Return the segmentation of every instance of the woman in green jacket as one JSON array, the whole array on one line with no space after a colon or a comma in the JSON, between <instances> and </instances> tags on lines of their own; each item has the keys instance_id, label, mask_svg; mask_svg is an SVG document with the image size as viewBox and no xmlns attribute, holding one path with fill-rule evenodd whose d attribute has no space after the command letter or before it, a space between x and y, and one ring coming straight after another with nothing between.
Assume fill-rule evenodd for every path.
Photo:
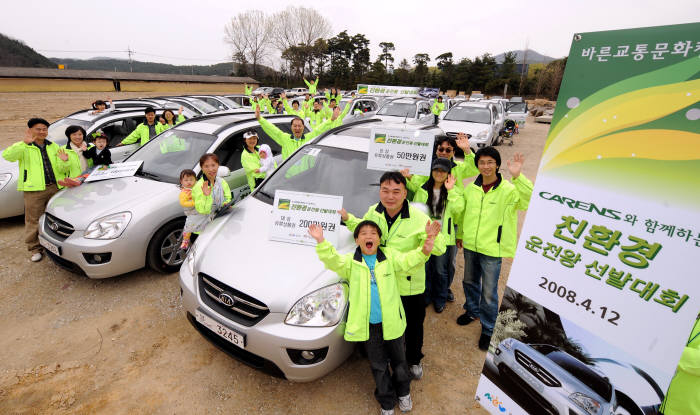
<instances>
[{"instance_id":1,"label":"woman in green jacket","mask_svg":"<svg viewBox=\"0 0 700 415\"><path fill-rule=\"evenodd\" d=\"M267 172L261 171L262 164L260 150L258 143L259 138L257 134L253 129L243 134L245 142L244 146L244 150L241 154L241 164L244 169L251 192L263 181L267 174ZM266 154L265 157L273 157L273 154ZM276 164L274 166L276 169Z\"/></svg>"},{"instance_id":2,"label":"woman in green jacket","mask_svg":"<svg viewBox=\"0 0 700 415\"><path fill-rule=\"evenodd\" d=\"M174 113L170 110L165 110L163 113L159 123L156 126L156 133L159 134L186 120L182 113L184 108L182 106L179 108L177 120L174 115Z\"/></svg>"},{"instance_id":3,"label":"woman in green jacket","mask_svg":"<svg viewBox=\"0 0 700 415\"><path fill-rule=\"evenodd\" d=\"M425 271L426 278L424 295L426 306L432 303L436 312L440 313L444 310L448 296L449 283L454 272L452 264L456 249L455 245L456 225L460 221L462 194L461 189L455 185L457 179L449 174L453 164L447 158L438 158L433 161L431 168L431 175L427 182L416 190L412 201L426 204L432 220L439 221L442 225L442 232L446 242L446 252L440 256L433 255L426 264Z\"/></svg>"},{"instance_id":4,"label":"woman in green jacket","mask_svg":"<svg viewBox=\"0 0 700 415\"><path fill-rule=\"evenodd\" d=\"M202 178L198 180L192 189L192 198L195 204L195 208L199 214L212 216L215 212L224 205L230 202L232 198L230 189L227 182L221 178L217 177L218 170L220 166L218 156L212 153L206 153L200 159L200 167L204 173Z\"/></svg>"},{"instance_id":5,"label":"woman in green jacket","mask_svg":"<svg viewBox=\"0 0 700 415\"><path fill-rule=\"evenodd\" d=\"M62 167L61 169L66 173L67 177L77 177L86 172L93 167L93 163L91 159L84 156L84 152L94 146L86 144L85 139L86 131L81 127L76 125L72 125L67 128L65 133L69 140L67 144L61 147L68 156L68 160L58 162Z\"/></svg>"}]
</instances>

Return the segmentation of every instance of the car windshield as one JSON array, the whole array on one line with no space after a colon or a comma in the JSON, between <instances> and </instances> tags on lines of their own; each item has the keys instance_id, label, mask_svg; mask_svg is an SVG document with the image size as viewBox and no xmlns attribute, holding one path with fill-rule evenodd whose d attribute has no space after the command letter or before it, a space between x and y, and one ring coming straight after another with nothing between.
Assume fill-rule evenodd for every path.
<instances>
[{"instance_id":1,"label":"car windshield","mask_svg":"<svg viewBox=\"0 0 700 415\"><path fill-rule=\"evenodd\" d=\"M194 98L186 101L188 102L202 112L206 114L212 113L218 111L218 109L210 104L206 102L196 98Z\"/></svg>"},{"instance_id":2,"label":"car windshield","mask_svg":"<svg viewBox=\"0 0 700 415\"><path fill-rule=\"evenodd\" d=\"M379 110L377 114L379 115L392 116L396 116L412 118L416 116L416 105L412 103L398 103L392 102L388 103Z\"/></svg>"},{"instance_id":3,"label":"car windshield","mask_svg":"<svg viewBox=\"0 0 700 415\"><path fill-rule=\"evenodd\" d=\"M268 204L272 204L276 190L283 190L343 196L343 206L350 212L359 217L363 216L368 207L378 201L379 178L384 172L367 169L367 153L318 145L308 145L295 154L268 179L254 197Z\"/></svg>"},{"instance_id":4,"label":"car windshield","mask_svg":"<svg viewBox=\"0 0 700 415\"><path fill-rule=\"evenodd\" d=\"M143 160L143 167L138 174L156 180L175 184L179 183L179 174L182 169L191 169L197 165L201 156L207 151L216 138L212 135L174 129L170 129L154 138L127 158L126 161L132 161Z\"/></svg>"},{"instance_id":5,"label":"car windshield","mask_svg":"<svg viewBox=\"0 0 700 415\"><path fill-rule=\"evenodd\" d=\"M470 96L470 98L478 98L483 99L484 97L484 95L483 94L475 93Z\"/></svg>"},{"instance_id":6,"label":"car windshield","mask_svg":"<svg viewBox=\"0 0 700 415\"><path fill-rule=\"evenodd\" d=\"M589 387L600 396L610 403L612 396L612 386L609 381L594 371L594 369L568 354L548 345L543 345L534 348L539 351L563 369L568 372L577 379Z\"/></svg>"},{"instance_id":7,"label":"car windshield","mask_svg":"<svg viewBox=\"0 0 700 415\"><path fill-rule=\"evenodd\" d=\"M70 118L64 118L57 121L50 125L48 129L48 139L53 142L57 144L62 145L67 142L67 137L65 136L65 132L68 126L75 125L82 127L86 130L91 126L91 122L87 121Z\"/></svg>"},{"instance_id":8,"label":"car windshield","mask_svg":"<svg viewBox=\"0 0 700 415\"><path fill-rule=\"evenodd\" d=\"M487 108L472 107L464 106L455 106L445 115L444 120L453 121L457 121L477 123L490 124L491 121L490 112Z\"/></svg>"},{"instance_id":9,"label":"car windshield","mask_svg":"<svg viewBox=\"0 0 700 415\"><path fill-rule=\"evenodd\" d=\"M509 112L527 113L527 104L525 103L510 103L507 110Z\"/></svg>"},{"instance_id":10,"label":"car windshield","mask_svg":"<svg viewBox=\"0 0 700 415\"><path fill-rule=\"evenodd\" d=\"M235 109L242 108L242 105L241 105L226 97L220 96L216 98L223 102L230 108Z\"/></svg>"}]
</instances>

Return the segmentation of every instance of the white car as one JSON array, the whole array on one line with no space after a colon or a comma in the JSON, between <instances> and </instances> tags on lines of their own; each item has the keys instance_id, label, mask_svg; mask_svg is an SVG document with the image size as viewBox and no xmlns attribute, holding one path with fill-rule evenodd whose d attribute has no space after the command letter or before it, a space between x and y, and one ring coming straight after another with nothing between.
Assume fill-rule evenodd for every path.
<instances>
[{"instance_id":1,"label":"white car","mask_svg":"<svg viewBox=\"0 0 700 415\"><path fill-rule=\"evenodd\" d=\"M511 119L517 123L519 129L525 128L528 112L528 108L527 103L523 102L510 102L507 107L506 118Z\"/></svg>"},{"instance_id":2,"label":"white car","mask_svg":"<svg viewBox=\"0 0 700 415\"><path fill-rule=\"evenodd\" d=\"M456 137L457 133L463 132L471 135L470 141L470 146L475 153L480 148L498 144L500 130L496 106L492 103L484 102L462 102L451 108L439 122L439 126L449 137Z\"/></svg>"},{"instance_id":3,"label":"white car","mask_svg":"<svg viewBox=\"0 0 700 415\"><path fill-rule=\"evenodd\" d=\"M481 102L489 102L494 104L496 108L497 112L497 122L499 134L504 128L506 118L506 108L504 103L500 100L487 100Z\"/></svg>"},{"instance_id":4,"label":"white car","mask_svg":"<svg viewBox=\"0 0 700 415\"><path fill-rule=\"evenodd\" d=\"M397 98L385 102L376 113L374 117L383 121L390 122L410 122L426 124L432 124L434 121L434 115L432 114L431 107L429 100L424 98Z\"/></svg>"},{"instance_id":5,"label":"white car","mask_svg":"<svg viewBox=\"0 0 700 415\"><path fill-rule=\"evenodd\" d=\"M292 98L292 97L303 96L308 93L308 89L307 88L299 87L294 87L296 88L292 88L285 91L287 97Z\"/></svg>"}]
</instances>

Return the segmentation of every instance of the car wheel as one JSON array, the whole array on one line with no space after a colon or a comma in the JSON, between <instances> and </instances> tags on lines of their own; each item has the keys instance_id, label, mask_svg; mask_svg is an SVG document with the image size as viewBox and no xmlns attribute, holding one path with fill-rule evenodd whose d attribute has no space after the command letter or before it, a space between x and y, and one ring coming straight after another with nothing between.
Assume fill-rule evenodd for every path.
<instances>
[{"instance_id":1,"label":"car wheel","mask_svg":"<svg viewBox=\"0 0 700 415\"><path fill-rule=\"evenodd\" d=\"M172 273L178 271L186 255L185 251L180 250L180 246L182 239L182 232L185 223L185 219L179 219L168 223L158 230L154 235L149 244L147 251L147 262L150 268L156 271L164 273Z\"/></svg>"}]
</instances>

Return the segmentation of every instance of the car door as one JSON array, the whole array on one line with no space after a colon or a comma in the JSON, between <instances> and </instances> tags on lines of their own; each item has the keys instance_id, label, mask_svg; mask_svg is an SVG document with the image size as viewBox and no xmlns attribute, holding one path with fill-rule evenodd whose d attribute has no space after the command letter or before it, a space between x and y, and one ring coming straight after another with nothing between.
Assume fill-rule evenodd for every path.
<instances>
[{"instance_id":1,"label":"car door","mask_svg":"<svg viewBox=\"0 0 700 415\"><path fill-rule=\"evenodd\" d=\"M109 139L108 145L111 153L112 162L117 163L123 161L126 157L130 155L140 147L140 142L122 146L118 146L120 142L133 131L135 130L136 126L144 122L146 118L142 115L137 115L133 116L128 116L110 120L94 129L89 132L89 141L92 141L91 133L100 128Z\"/></svg>"}]
</instances>

